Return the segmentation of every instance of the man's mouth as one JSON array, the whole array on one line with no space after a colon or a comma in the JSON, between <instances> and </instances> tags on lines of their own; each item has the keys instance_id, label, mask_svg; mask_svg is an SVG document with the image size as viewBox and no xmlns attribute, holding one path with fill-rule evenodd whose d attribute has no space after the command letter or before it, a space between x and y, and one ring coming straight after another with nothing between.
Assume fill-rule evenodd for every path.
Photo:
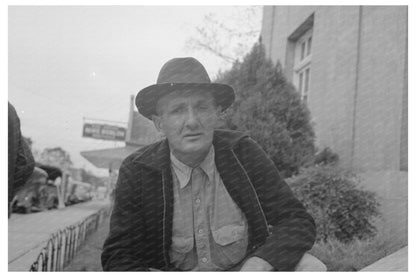
<instances>
[{"instance_id":1,"label":"man's mouth","mask_svg":"<svg viewBox=\"0 0 416 277\"><path fill-rule=\"evenodd\" d=\"M203 135L201 134L203 133L190 133L192 134L187 134L183 136L186 138L197 138Z\"/></svg>"}]
</instances>

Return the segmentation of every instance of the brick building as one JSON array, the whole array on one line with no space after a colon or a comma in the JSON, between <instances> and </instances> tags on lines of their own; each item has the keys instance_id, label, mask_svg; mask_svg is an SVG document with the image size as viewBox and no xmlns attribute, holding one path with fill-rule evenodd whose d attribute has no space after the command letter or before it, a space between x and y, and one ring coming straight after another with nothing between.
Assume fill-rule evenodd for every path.
<instances>
[{"instance_id":1,"label":"brick building","mask_svg":"<svg viewBox=\"0 0 416 277\"><path fill-rule=\"evenodd\" d=\"M268 56L275 62L281 61L286 76L295 85L311 112L319 148L329 147L339 154L341 165L360 172L365 187L377 191L382 200L383 221L402 237L407 238L407 180L408 158L408 121L407 60L408 14L406 6L264 6L261 37Z\"/></svg>"}]
</instances>

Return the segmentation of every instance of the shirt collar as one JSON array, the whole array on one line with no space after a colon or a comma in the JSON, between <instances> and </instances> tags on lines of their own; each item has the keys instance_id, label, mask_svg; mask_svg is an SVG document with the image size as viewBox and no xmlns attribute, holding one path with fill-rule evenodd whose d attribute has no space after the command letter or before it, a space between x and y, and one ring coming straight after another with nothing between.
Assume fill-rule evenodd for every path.
<instances>
[{"instance_id":1,"label":"shirt collar","mask_svg":"<svg viewBox=\"0 0 416 277\"><path fill-rule=\"evenodd\" d=\"M193 168L185 164L180 161L170 152L171 165L175 172L181 189L185 187L189 182L191 178L192 170ZM207 175L210 182L213 182L214 178L215 159L215 155L214 148L211 146L210 150L205 158L199 166Z\"/></svg>"}]
</instances>

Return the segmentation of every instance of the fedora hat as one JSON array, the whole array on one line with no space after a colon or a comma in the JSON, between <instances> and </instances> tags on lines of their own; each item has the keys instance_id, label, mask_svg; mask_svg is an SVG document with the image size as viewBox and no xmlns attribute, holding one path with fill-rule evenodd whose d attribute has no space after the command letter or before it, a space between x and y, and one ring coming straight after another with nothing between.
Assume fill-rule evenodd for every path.
<instances>
[{"instance_id":1,"label":"fedora hat","mask_svg":"<svg viewBox=\"0 0 416 277\"><path fill-rule=\"evenodd\" d=\"M228 85L216 83L212 83L204 66L197 60L191 57L187 57L183 58L175 58L170 60L164 64L159 73L156 84L147 87L139 91L136 96L135 103L140 113L147 118L151 119L152 115L156 114L156 105L158 100L162 97L174 91L181 91L198 92L202 91L207 92L212 92L217 105L221 106L223 111L227 109L234 101L235 97L234 91L232 87Z\"/></svg>"}]
</instances>

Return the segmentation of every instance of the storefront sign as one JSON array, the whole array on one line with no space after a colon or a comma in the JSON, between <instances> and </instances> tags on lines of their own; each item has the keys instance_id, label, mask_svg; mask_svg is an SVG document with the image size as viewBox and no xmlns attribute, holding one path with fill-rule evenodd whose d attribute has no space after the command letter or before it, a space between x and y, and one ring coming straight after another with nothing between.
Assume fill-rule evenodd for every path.
<instances>
[{"instance_id":1,"label":"storefront sign","mask_svg":"<svg viewBox=\"0 0 416 277\"><path fill-rule=\"evenodd\" d=\"M112 125L105 124L85 123L84 122L83 131L83 137L87 137L92 138L105 140L120 141L125 141L126 137L126 128L121 127Z\"/></svg>"}]
</instances>

